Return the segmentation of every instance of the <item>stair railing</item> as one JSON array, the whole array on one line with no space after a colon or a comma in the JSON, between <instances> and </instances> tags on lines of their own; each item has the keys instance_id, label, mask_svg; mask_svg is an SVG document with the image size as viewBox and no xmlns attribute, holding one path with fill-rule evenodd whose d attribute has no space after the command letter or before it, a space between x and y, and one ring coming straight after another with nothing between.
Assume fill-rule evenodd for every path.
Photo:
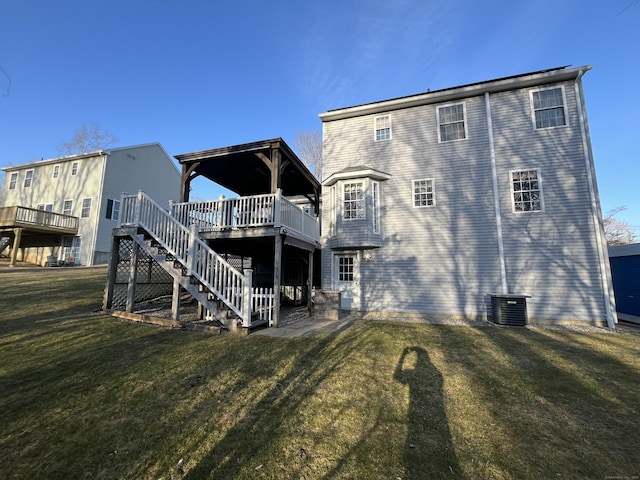
<instances>
[{"instance_id":1,"label":"stair railing","mask_svg":"<svg viewBox=\"0 0 640 480\"><path fill-rule=\"evenodd\" d=\"M195 223L189 228L179 222L142 191L135 195L123 195L121 205L121 226L139 226L145 229L170 255L187 269L187 275L194 277L220 299L242 319L243 326L249 327L251 323L252 270L248 269L241 273L226 261L198 237Z\"/></svg>"}]
</instances>

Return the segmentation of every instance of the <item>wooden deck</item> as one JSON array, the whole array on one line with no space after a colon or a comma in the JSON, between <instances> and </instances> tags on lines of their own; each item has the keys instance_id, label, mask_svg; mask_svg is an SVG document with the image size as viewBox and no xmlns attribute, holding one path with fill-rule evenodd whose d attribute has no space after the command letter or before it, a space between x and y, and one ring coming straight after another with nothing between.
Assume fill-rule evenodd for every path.
<instances>
[{"instance_id":1,"label":"wooden deck","mask_svg":"<svg viewBox=\"0 0 640 480\"><path fill-rule=\"evenodd\" d=\"M19 206L10 206L8 207L0 207L0 230L9 231L17 229L22 229L27 232L49 234L76 235L78 231L78 218L72 216L55 213L42 210Z\"/></svg>"}]
</instances>

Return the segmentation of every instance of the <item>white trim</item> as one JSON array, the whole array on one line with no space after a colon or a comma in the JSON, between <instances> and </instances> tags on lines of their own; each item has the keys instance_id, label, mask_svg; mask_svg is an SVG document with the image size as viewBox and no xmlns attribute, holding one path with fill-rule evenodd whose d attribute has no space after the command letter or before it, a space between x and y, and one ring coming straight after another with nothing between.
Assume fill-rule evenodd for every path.
<instances>
[{"instance_id":1,"label":"white trim","mask_svg":"<svg viewBox=\"0 0 640 480\"><path fill-rule=\"evenodd\" d=\"M57 164L53 165L52 177L51 178L53 179L57 179L58 177L59 179L61 167L60 169L60 164Z\"/></svg>"},{"instance_id":2,"label":"white trim","mask_svg":"<svg viewBox=\"0 0 640 480\"><path fill-rule=\"evenodd\" d=\"M379 115L374 117L374 142L380 142L387 141L392 139L392 120L390 114L385 114L383 115ZM378 139L377 132L385 129L388 128L389 132L389 138L384 138ZM387 118L388 123L388 127L382 128L378 128L377 124L378 120Z\"/></svg>"},{"instance_id":3,"label":"white trim","mask_svg":"<svg viewBox=\"0 0 640 480\"><path fill-rule=\"evenodd\" d=\"M584 72L581 73L574 82L574 89L576 96L577 107L580 124L580 128L583 150L591 203L591 213L600 266L600 274L604 299L607 325L609 329L614 329L617 322L617 318L615 304L615 299L609 266L607 247L604 241L604 231L600 225L599 208L597 202L595 190L595 181L592 171L592 167L593 163L586 128L586 119L584 114L579 83Z\"/></svg>"},{"instance_id":4,"label":"white trim","mask_svg":"<svg viewBox=\"0 0 640 480\"><path fill-rule=\"evenodd\" d=\"M366 185L364 179L359 179L355 180L350 180L341 182L341 203L342 221L362 221L367 219L366 210ZM344 189L347 184L360 184L361 188L362 200L361 198L363 216L361 217L347 218L345 214L345 200Z\"/></svg>"},{"instance_id":5,"label":"white trim","mask_svg":"<svg viewBox=\"0 0 640 480\"><path fill-rule=\"evenodd\" d=\"M467 121L466 106L466 102L461 101L459 102L453 102L437 106L436 111L436 118L438 139L438 143L446 143L459 141L466 140L469 138L468 134ZM460 138L449 140L442 140L441 136L440 109L449 107L456 106L461 104L463 107L463 116L464 138ZM449 122L452 123L459 123L457 122Z\"/></svg>"},{"instance_id":6,"label":"white trim","mask_svg":"<svg viewBox=\"0 0 640 480\"><path fill-rule=\"evenodd\" d=\"M413 208L431 208L436 206L435 181L435 179L431 177L432 178L420 178L411 180L411 203ZM415 198L416 193L415 192L415 183L418 182L423 182L421 181L431 182L432 204L420 205L416 205Z\"/></svg>"},{"instance_id":7,"label":"white trim","mask_svg":"<svg viewBox=\"0 0 640 480\"><path fill-rule=\"evenodd\" d=\"M71 170L70 175L73 176L77 176L79 171L79 163L78 161L74 161L71 166ZM74 171L74 167L75 169L75 174Z\"/></svg>"},{"instance_id":8,"label":"white trim","mask_svg":"<svg viewBox=\"0 0 640 480\"><path fill-rule=\"evenodd\" d=\"M362 178L369 178L373 180L384 181L390 179L391 175L374 169L357 167L353 170L343 170L332 174L322 182L322 186L331 186L341 180L354 180Z\"/></svg>"},{"instance_id":9,"label":"white trim","mask_svg":"<svg viewBox=\"0 0 640 480\"><path fill-rule=\"evenodd\" d=\"M23 188L32 188L34 180L35 175L34 173L34 169L29 169L25 171L25 177L23 183ZM27 184L27 179L29 182L28 186ZM31 175L29 178L29 173L31 173Z\"/></svg>"},{"instance_id":10,"label":"white trim","mask_svg":"<svg viewBox=\"0 0 640 480\"><path fill-rule=\"evenodd\" d=\"M492 180L494 203L494 208L496 219L497 238L500 264L502 292L504 294L509 294L507 280L505 254L503 237L502 222L498 184L494 138L492 121L491 108L489 93L485 91L486 115L489 141L491 164Z\"/></svg>"},{"instance_id":11,"label":"white trim","mask_svg":"<svg viewBox=\"0 0 640 480\"><path fill-rule=\"evenodd\" d=\"M62 214L65 215L73 215L74 200L72 199L64 199L62 202ZM71 206L69 214L65 212L65 203L67 202L71 202Z\"/></svg>"},{"instance_id":12,"label":"white trim","mask_svg":"<svg viewBox=\"0 0 640 480\"><path fill-rule=\"evenodd\" d=\"M530 111L532 122L533 130L536 131L541 130L545 130L557 128L561 128L570 126L566 97L565 92L564 85L554 85L549 87L533 89L529 91L530 103ZM561 89L564 117L565 121L564 125L559 125L547 127L542 127L538 128L536 124L536 115L535 117L536 110L534 106L534 102L533 98L535 93L545 91L556 90Z\"/></svg>"},{"instance_id":13,"label":"white trim","mask_svg":"<svg viewBox=\"0 0 640 480\"><path fill-rule=\"evenodd\" d=\"M18 182L19 173L17 172L11 172L9 177L8 190L15 190L17 186ZM13 182L13 186L11 186L12 181Z\"/></svg>"},{"instance_id":14,"label":"white trim","mask_svg":"<svg viewBox=\"0 0 640 480\"><path fill-rule=\"evenodd\" d=\"M540 213L545 212L544 196L543 191L543 187L541 173L540 168L518 168L509 171L509 178L510 192L511 196L510 199L512 207L512 212L516 214L525 214ZM513 186L513 173L531 172L529 171L536 171L537 173L538 189L540 197L540 210L517 211L515 207L514 191Z\"/></svg>"},{"instance_id":15,"label":"white trim","mask_svg":"<svg viewBox=\"0 0 640 480\"><path fill-rule=\"evenodd\" d=\"M81 203L81 207L80 218L90 218L91 216L91 212L93 204L92 197L83 197ZM89 199L89 203L88 210L89 210L88 215L84 216L85 205L85 201Z\"/></svg>"},{"instance_id":16,"label":"white trim","mask_svg":"<svg viewBox=\"0 0 640 480\"><path fill-rule=\"evenodd\" d=\"M380 182L376 181L371 181L371 186L372 220L372 232L375 234L380 234L381 230L380 221L380 192L381 194L380 186Z\"/></svg>"}]
</instances>

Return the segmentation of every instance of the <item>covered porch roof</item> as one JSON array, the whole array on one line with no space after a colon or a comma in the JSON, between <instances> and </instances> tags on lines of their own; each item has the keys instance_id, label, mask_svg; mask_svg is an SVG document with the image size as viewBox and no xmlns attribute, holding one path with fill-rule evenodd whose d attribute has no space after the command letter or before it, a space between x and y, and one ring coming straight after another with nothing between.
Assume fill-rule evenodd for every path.
<instances>
[{"instance_id":1,"label":"covered porch roof","mask_svg":"<svg viewBox=\"0 0 640 480\"><path fill-rule=\"evenodd\" d=\"M320 184L282 138L261 141L178 155L174 156L182 166L181 201L188 202L191 181L198 176L202 176L242 196L275 193L279 188L285 197L304 196L314 204L316 213L319 209Z\"/></svg>"}]
</instances>

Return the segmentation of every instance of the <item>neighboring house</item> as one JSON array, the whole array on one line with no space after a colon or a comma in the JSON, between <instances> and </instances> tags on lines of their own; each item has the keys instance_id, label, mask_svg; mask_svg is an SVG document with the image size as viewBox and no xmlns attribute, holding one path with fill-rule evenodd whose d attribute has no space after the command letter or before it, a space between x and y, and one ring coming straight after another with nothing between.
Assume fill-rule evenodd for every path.
<instances>
[{"instance_id":1,"label":"neighboring house","mask_svg":"<svg viewBox=\"0 0 640 480\"><path fill-rule=\"evenodd\" d=\"M618 315L620 319L636 323L640 323L640 243L612 246L609 247L609 256Z\"/></svg>"},{"instance_id":2,"label":"neighboring house","mask_svg":"<svg viewBox=\"0 0 640 480\"><path fill-rule=\"evenodd\" d=\"M12 255L26 261L39 264L58 264L93 265L107 262L110 254L112 231L119 223L121 195L144 191L154 200L168 208L168 201L179 199L181 175L172 160L158 142L144 145L108 149L3 168L5 175L0 207L0 234Z\"/></svg>"},{"instance_id":3,"label":"neighboring house","mask_svg":"<svg viewBox=\"0 0 640 480\"><path fill-rule=\"evenodd\" d=\"M320 115L323 124L322 261L322 290L341 291L341 308L362 312L363 316L491 318L491 295L526 298L529 323L582 323L613 326L617 322L583 93L582 77L592 67L558 68L329 111Z\"/></svg>"}]
</instances>

